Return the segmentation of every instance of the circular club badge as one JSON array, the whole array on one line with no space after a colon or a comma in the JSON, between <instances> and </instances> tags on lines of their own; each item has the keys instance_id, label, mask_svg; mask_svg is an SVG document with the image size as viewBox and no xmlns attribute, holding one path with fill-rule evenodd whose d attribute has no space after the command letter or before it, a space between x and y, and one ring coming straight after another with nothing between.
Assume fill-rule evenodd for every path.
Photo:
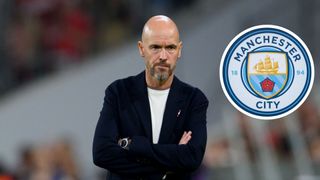
<instances>
[{"instance_id":1,"label":"circular club badge","mask_svg":"<svg viewBox=\"0 0 320 180\"><path fill-rule=\"evenodd\" d=\"M283 117L293 112L305 101L311 90L314 78L314 67L312 57L307 47L301 39L294 33L282 27L271 25L258 25L245 30L236 36L229 44L225 50L222 57L220 67L220 81L224 92L231 104L244 114L257 119L271 120Z\"/></svg>"}]
</instances>

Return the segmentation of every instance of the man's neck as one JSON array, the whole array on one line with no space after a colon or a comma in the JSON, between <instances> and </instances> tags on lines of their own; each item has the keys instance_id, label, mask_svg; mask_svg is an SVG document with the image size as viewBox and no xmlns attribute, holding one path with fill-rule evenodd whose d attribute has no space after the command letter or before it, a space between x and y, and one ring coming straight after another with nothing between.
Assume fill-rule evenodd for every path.
<instances>
[{"instance_id":1,"label":"man's neck","mask_svg":"<svg viewBox=\"0 0 320 180\"><path fill-rule=\"evenodd\" d=\"M146 82L148 87L152 89L159 90L163 90L168 89L170 88L173 81L173 79L174 75L172 74L168 79L164 81L160 81L154 78L147 74L147 71L146 73Z\"/></svg>"}]
</instances>

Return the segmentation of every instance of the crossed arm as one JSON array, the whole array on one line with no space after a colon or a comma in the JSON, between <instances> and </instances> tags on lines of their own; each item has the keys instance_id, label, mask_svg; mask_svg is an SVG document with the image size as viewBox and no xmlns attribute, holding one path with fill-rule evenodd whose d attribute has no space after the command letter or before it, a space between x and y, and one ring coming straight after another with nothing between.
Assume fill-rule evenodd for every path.
<instances>
[{"instance_id":1,"label":"crossed arm","mask_svg":"<svg viewBox=\"0 0 320 180\"><path fill-rule=\"evenodd\" d=\"M129 151L128 151L130 155L139 157L140 156L151 160L159 164L165 171L176 172L189 172L193 171L200 166L205 151L206 141L206 121L204 121L205 115L202 111L207 108L205 103L193 109L187 122L186 129L191 132L184 134L180 140L180 144L152 144L146 137L140 136L136 136L132 137L132 141L129 147Z\"/></svg>"},{"instance_id":2,"label":"crossed arm","mask_svg":"<svg viewBox=\"0 0 320 180\"><path fill-rule=\"evenodd\" d=\"M208 101L202 101L202 103L196 103L190 114L189 120L187 125L188 129L188 132L184 132L180 140L179 144L152 144L146 137L140 136L136 136L130 137L132 142L131 142L129 150L123 149L118 145L119 135L117 123L118 116L113 104L114 100L111 92L106 93L105 102L96 129L93 145L93 155L94 163L98 166L117 173L132 175L139 174L144 174L163 173L169 171L174 172L195 170L200 165L205 150L206 138L206 110L208 105Z\"/></svg>"}]
</instances>

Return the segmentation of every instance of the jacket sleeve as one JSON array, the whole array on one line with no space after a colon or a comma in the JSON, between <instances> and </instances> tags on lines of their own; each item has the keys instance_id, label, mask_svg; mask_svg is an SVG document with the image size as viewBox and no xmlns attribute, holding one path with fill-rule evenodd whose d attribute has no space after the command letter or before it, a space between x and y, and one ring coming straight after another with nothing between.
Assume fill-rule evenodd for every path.
<instances>
[{"instance_id":1,"label":"jacket sleeve","mask_svg":"<svg viewBox=\"0 0 320 180\"><path fill-rule=\"evenodd\" d=\"M202 93L198 93L195 99L188 117L187 124L185 131L192 131L192 137L190 141L185 145L171 144L153 144L149 142L147 138L139 136L132 137L132 142L129 147L129 153L134 156L142 156L158 163L164 168L168 171L178 172L185 171L192 171L198 168L202 161L204 155L206 144L207 137L206 122L206 113L208 105L208 101Z\"/></svg>"},{"instance_id":2,"label":"jacket sleeve","mask_svg":"<svg viewBox=\"0 0 320 180\"><path fill-rule=\"evenodd\" d=\"M119 117L116 106L116 98L115 93L112 92L112 88L109 86L106 91L103 107L96 128L94 136L93 145L93 158L94 164L100 167L116 173L129 174L127 175L142 174L140 173L146 174L160 172L158 169L149 165L138 162L134 158L130 158L127 151L122 148L116 143L119 138L119 133L117 124L117 120Z\"/></svg>"}]
</instances>

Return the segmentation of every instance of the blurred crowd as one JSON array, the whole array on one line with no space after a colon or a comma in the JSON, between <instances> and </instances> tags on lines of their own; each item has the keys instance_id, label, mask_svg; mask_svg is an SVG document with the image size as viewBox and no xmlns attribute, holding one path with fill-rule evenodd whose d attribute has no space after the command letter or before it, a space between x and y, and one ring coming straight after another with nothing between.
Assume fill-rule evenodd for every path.
<instances>
[{"instance_id":1,"label":"blurred crowd","mask_svg":"<svg viewBox=\"0 0 320 180\"><path fill-rule=\"evenodd\" d=\"M3 85L2 89L8 89L15 87L53 71L62 68L71 64L75 64L80 62L90 53L91 49L92 38L94 33L93 21L86 5L86 1L81 1L39 0L15 0L10 5L10 16L5 27L4 40L4 54L5 64L7 71L7 76L3 77L7 79L6 84Z\"/></svg>"},{"instance_id":2,"label":"blurred crowd","mask_svg":"<svg viewBox=\"0 0 320 180\"><path fill-rule=\"evenodd\" d=\"M136 36L141 30L143 24L148 17L157 13L166 14L172 14L183 7L191 5L194 0L171 1L167 0L144 0L140 1L128 0L112 0L108 1L90 0L12 0L5 0L0 5L0 22L7 22L5 23L0 23L0 44L0 54L1 58L0 65L0 95L15 87L48 74L80 63L88 59L93 59L88 57L115 47L127 42L131 38Z\"/></svg>"},{"instance_id":3,"label":"blurred crowd","mask_svg":"<svg viewBox=\"0 0 320 180\"><path fill-rule=\"evenodd\" d=\"M207 168L215 169L224 168L234 168L246 162L250 165L256 166L260 160L259 158L259 153L261 156L261 144L264 144L262 148L268 148L271 156L267 158L275 159L279 166L286 164L303 163L296 160L299 159L294 151L301 153L305 153L305 160L312 166L317 168L320 164L320 114L317 102L313 99L309 98L293 115L281 119L270 121L259 121L260 124L264 124L264 130L257 131L258 128L254 126L252 121L258 121L249 118L239 113L238 118L234 120L239 133L238 135L230 139L226 134L222 135L210 142L208 142L204 163ZM296 174L297 169L293 170ZM261 135L262 139L257 136ZM297 119L289 119L293 118Z\"/></svg>"},{"instance_id":4,"label":"blurred crowd","mask_svg":"<svg viewBox=\"0 0 320 180\"><path fill-rule=\"evenodd\" d=\"M16 180L14 179L23 180L74 180L79 179L79 168L75 159L75 152L73 151L71 143L65 140L58 140L58 141L51 143L42 144L37 146L27 146L22 148L19 157L19 162L14 170L5 169L0 163L0 180Z\"/></svg>"}]
</instances>

